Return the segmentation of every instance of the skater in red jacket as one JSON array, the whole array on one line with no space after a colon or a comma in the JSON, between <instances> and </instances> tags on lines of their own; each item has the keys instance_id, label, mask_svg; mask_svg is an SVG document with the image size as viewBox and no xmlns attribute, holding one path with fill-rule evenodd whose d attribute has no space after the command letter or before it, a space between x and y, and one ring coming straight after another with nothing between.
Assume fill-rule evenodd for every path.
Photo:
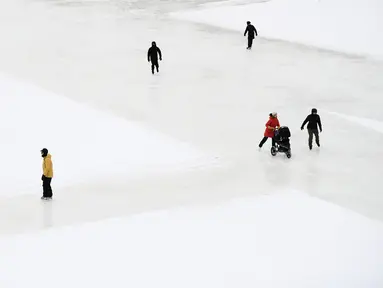
<instances>
[{"instance_id":1,"label":"skater in red jacket","mask_svg":"<svg viewBox=\"0 0 383 288\"><path fill-rule=\"evenodd\" d=\"M265 126L266 126L265 132L264 133L264 137L261 141L259 145L259 148L261 148L268 138L272 138L272 146L275 146L274 133L275 130L280 127L279 121L277 117L277 113L275 112L269 114L269 119Z\"/></svg>"}]
</instances>

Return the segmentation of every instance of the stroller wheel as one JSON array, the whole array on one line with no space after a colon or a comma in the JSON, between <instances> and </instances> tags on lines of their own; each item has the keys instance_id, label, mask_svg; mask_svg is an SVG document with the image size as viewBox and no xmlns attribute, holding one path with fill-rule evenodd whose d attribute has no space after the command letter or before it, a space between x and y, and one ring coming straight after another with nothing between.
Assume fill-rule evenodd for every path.
<instances>
[{"instance_id":1,"label":"stroller wheel","mask_svg":"<svg viewBox=\"0 0 383 288\"><path fill-rule=\"evenodd\" d=\"M291 156L292 156L290 151L286 152L286 154L287 158L291 158Z\"/></svg>"},{"instance_id":2,"label":"stroller wheel","mask_svg":"<svg viewBox=\"0 0 383 288\"><path fill-rule=\"evenodd\" d=\"M276 148L273 146L271 148L271 154L272 156L276 156L277 152Z\"/></svg>"}]
</instances>

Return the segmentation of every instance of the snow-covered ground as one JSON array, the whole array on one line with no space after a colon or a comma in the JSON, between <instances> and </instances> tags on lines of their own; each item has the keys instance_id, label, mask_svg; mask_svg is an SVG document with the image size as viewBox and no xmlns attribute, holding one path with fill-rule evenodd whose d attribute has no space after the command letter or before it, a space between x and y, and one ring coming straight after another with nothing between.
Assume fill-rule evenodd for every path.
<instances>
[{"instance_id":1,"label":"snow-covered ground","mask_svg":"<svg viewBox=\"0 0 383 288\"><path fill-rule=\"evenodd\" d=\"M145 213L122 219L118 218L95 223L52 230L34 234L3 237L0 241L0 282L2 287L23 287L28 283L42 288L55 287L141 287L199 287L203 288L218 287L291 287L302 288L345 287L349 288L360 287L379 288L383 280L382 268L383 262L383 223L371 220L339 207L313 198L301 192L282 190L276 195L236 199L217 205L198 206ZM49 222L49 214L45 220Z\"/></svg>"},{"instance_id":2,"label":"snow-covered ground","mask_svg":"<svg viewBox=\"0 0 383 288\"><path fill-rule=\"evenodd\" d=\"M22 194L39 194L41 189L41 178L42 160L39 151L44 147L48 148L53 157L55 178L54 184L55 188L68 187L81 183L86 183L95 179L111 179L122 178L126 180L147 174L177 172L187 169L199 169L207 167L215 163L214 157L208 156L187 144L174 140L138 123L131 122L97 111L86 106L48 92L28 84L3 76L0 80L0 91L2 102L0 109L0 120L3 124L0 131L3 138L1 145L2 162L3 168L0 177L0 192L1 196L13 197Z\"/></svg>"},{"instance_id":3,"label":"snow-covered ground","mask_svg":"<svg viewBox=\"0 0 383 288\"><path fill-rule=\"evenodd\" d=\"M243 32L247 20L251 21L259 31L261 37L295 42L332 50L383 59L383 38L381 34L383 27L383 2L378 0L274 0L242 5L244 1L235 0L219 2L215 5L210 4L202 5L195 11L189 10L181 12L173 12L174 18L212 25Z\"/></svg>"},{"instance_id":4,"label":"snow-covered ground","mask_svg":"<svg viewBox=\"0 0 383 288\"><path fill-rule=\"evenodd\" d=\"M252 51L245 50L246 40L242 34L244 18L238 32L168 18L166 12L195 7L198 1L54 1L10 0L0 2L0 31L2 38L0 49L0 79L2 150L0 205L0 284L2 288L31 286L46 287L128 287L255 287L382 287L382 246L383 196L381 192L382 126L383 66L380 62L317 50L295 44L258 38ZM265 122L270 111L277 111L282 125L290 126L293 157L271 156L268 142L260 152L257 146L263 134ZM44 145L51 149L57 174L53 182L54 202L39 202L41 162L39 151ZM300 131L300 125L313 106L318 109L323 121L322 148L309 151L307 147L307 131ZM160 75L151 76L145 53L154 39L163 51Z\"/></svg>"}]
</instances>

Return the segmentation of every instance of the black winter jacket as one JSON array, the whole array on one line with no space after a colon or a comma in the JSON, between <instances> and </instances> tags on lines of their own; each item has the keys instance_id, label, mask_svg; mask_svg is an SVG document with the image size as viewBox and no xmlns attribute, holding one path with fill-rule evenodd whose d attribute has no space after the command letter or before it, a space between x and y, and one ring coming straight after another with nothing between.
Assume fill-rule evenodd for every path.
<instances>
[{"instance_id":1,"label":"black winter jacket","mask_svg":"<svg viewBox=\"0 0 383 288\"><path fill-rule=\"evenodd\" d=\"M158 60L158 53L159 55L160 60L162 60L162 54L160 49L156 46L151 46L148 50L148 51L147 55L148 61L157 62Z\"/></svg>"},{"instance_id":2,"label":"black winter jacket","mask_svg":"<svg viewBox=\"0 0 383 288\"><path fill-rule=\"evenodd\" d=\"M321 132L322 130L322 126L320 116L317 114L311 114L307 116L303 123L301 127L302 130L306 124L307 123L308 123L307 128L310 129L318 130L318 125Z\"/></svg>"},{"instance_id":3,"label":"black winter jacket","mask_svg":"<svg viewBox=\"0 0 383 288\"><path fill-rule=\"evenodd\" d=\"M256 29L251 23L249 26L248 24L244 33L244 35L245 37L248 32L248 38L256 38L254 37L259 35L258 34Z\"/></svg>"}]
</instances>

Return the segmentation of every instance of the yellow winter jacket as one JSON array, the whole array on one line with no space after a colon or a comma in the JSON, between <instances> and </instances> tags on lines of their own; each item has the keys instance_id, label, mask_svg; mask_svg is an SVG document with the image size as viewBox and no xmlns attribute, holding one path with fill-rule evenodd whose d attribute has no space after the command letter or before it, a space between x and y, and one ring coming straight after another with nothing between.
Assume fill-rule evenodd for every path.
<instances>
[{"instance_id":1,"label":"yellow winter jacket","mask_svg":"<svg viewBox=\"0 0 383 288\"><path fill-rule=\"evenodd\" d=\"M50 153L47 156L43 158L43 175L48 178L53 178L53 166Z\"/></svg>"}]
</instances>

